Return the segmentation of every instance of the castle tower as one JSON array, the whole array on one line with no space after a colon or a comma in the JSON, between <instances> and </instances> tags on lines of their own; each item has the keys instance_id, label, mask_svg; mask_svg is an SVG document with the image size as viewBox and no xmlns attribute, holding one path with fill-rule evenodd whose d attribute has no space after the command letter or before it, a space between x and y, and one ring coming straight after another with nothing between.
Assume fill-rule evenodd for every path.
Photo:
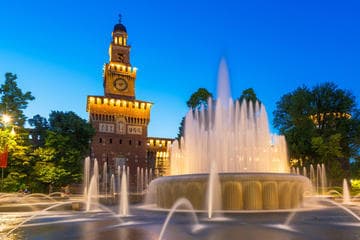
<instances>
[{"instance_id":1,"label":"castle tower","mask_svg":"<svg viewBox=\"0 0 360 240\"><path fill-rule=\"evenodd\" d=\"M123 99L134 100L135 98L135 87L136 71L137 69L132 67L130 63L130 47L127 43L128 35L125 26L120 22L114 26L114 29L112 33L112 41L109 47L109 63L106 63L104 67L104 93L106 97L117 97L121 96Z\"/></svg>"},{"instance_id":2,"label":"castle tower","mask_svg":"<svg viewBox=\"0 0 360 240\"><path fill-rule=\"evenodd\" d=\"M125 26L120 22L113 27L112 38L109 49L109 62L105 64L103 78L104 96L87 96L87 110L92 126L96 129L96 133L91 143L91 157L96 158L101 166L106 162L110 172L115 172L119 165L129 167L130 171L130 188L136 188L136 177L137 167L147 169L148 165L146 157L147 153L146 149L147 145L147 130L150 119L150 112L152 103L135 99L135 90L136 68L132 67L130 61L130 47L127 43L128 35Z\"/></svg>"}]
</instances>

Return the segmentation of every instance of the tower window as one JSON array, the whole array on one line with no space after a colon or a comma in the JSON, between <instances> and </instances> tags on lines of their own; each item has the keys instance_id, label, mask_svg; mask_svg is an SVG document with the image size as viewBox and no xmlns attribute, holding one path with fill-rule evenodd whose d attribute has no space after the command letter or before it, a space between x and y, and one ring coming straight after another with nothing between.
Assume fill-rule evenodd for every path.
<instances>
[{"instance_id":1,"label":"tower window","mask_svg":"<svg viewBox=\"0 0 360 240\"><path fill-rule=\"evenodd\" d=\"M119 144L122 144L122 139L120 139L119 142Z\"/></svg>"},{"instance_id":2,"label":"tower window","mask_svg":"<svg viewBox=\"0 0 360 240\"><path fill-rule=\"evenodd\" d=\"M141 146L141 141L138 141L138 145Z\"/></svg>"},{"instance_id":3,"label":"tower window","mask_svg":"<svg viewBox=\"0 0 360 240\"><path fill-rule=\"evenodd\" d=\"M110 144L112 144L112 138L110 138L109 141Z\"/></svg>"},{"instance_id":4,"label":"tower window","mask_svg":"<svg viewBox=\"0 0 360 240\"><path fill-rule=\"evenodd\" d=\"M133 144L132 143L131 139L130 141L129 139L129 145Z\"/></svg>"},{"instance_id":5,"label":"tower window","mask_svg":"<svg viewBox=\"0 0 360 240\"><path fill-rule=\"evenodd\" d=\"M102 138L99 138L99 143L102 143Z\"/></svg>"}]
</instances>

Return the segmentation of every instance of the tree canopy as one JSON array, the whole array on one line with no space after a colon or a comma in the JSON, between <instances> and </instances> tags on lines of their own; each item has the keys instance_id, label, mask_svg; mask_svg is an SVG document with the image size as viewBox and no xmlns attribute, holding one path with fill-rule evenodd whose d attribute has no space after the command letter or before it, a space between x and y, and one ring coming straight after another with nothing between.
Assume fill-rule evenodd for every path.
<instances>
[{"instance_id":1,"label":"tree canopy","mask_svg":"<svg viewBox=\"0 0 360 240\"><path fill-rule=\"evenodd\" d=\"M189 99L186 103L188 107L193 109L200 108L202 104L203 105L206 107L208 103L209 98L212 98L213 96L207 89L203 88L199 88L198 90L191 95Z\"/></svg>"},{"instance_id":2,"label":"tree canopy","mask_svg":"<svg viewBox=\"0 0 360 240\"><path fill-rule=\"evenodd\" d=\"M14 191L27 187L35 191L45 192L53 187L59 187L71 183L77 183L81 181L82 175L82 161L89 152L89 143L94 133L94 129L86 120L82 119L73 112L65 112L55 111L51 112L48 120L40 115L36 115L29 120L30 129L24 127L26 118L23 112L29 102L34 99L30 92L24 92L18 87L16 75L11 73L5 73L5 81L0 87L0 108L1 114L8 114L12 120L6 124L2 123L0 130L0 153L8 151L8 157L7 166L4 170L4 180L1 186L1 190Z\"/></svg>"},{"instance_id":3,"label":"tree canopy","mask_svg":"<svg viewBox=\"0 0 360 240\"><path fill-rule=\"evenodd\" d=\"M1 100L0 103L0 112L4 114L5 113L10 115L12 119L12 124L19 126L23 126L26 121L26 117L22 111L26 108L29 102L35 99L29 91L23 93L21 89L18 86L16 82L17 78L16 74L6 73L5 76L5 82L0 87Z\"/></svg>"},{"instance_id":4,"label":"tree canopy","mask_svg":"<svg viewBox=\"0 0 360 240\"><path fill-rule=\"evenodd\" d=\"M249 88L244 90L243 89L242 93L238 99L240 102L241 103L245 100L248 104L251 100L251 102L255 103L256 101L260 103L262 102L258 99L256 94L253 88Z\"/></svg>"},{"instance_id":5,"label":"tree canopy","mask_svg":"<svg viewBox=\"0 0 360 240\"><path fill-rule=\"evenodd\" d=\"M350 160L354 160L358 159L359 155L358 149L360 145L360 124L359 111L356 107L355 97L349 91L341 89L335 84L330 82L319 84L310 89L304 86L298 88L292 92L284 95L281 98L276 104L276 109L274 112L274 127L278 129L281 134L285 135L288 145L291 161L294 166L306 166L313 164L325 163L326 167L330 174L328 175L335 182L341 181L343 177L349 176L350 164ZM340 166L337 172L332 168L335 166ZM337 174L342 170L341 175Z\"/></svg>"},{"instance_id":6,"label":"tree canopy","mask_svg":"<svg viewBox=\"0 0 360 240\"><path fill-rule=\"evenodd\" d=\"M73 112L52 111L49 117L49 126L46 134L44 146L35 149L33 156L36 163L34 177L41 183L50 186L48 187L65 185L71 183L77 183L81 181L82 177L82 161L89 152L89 142L95 132L92 126ZM44 119L37 117L38 120L42 120L40 126L44 126Z\"/></svg>"}]
</instances>

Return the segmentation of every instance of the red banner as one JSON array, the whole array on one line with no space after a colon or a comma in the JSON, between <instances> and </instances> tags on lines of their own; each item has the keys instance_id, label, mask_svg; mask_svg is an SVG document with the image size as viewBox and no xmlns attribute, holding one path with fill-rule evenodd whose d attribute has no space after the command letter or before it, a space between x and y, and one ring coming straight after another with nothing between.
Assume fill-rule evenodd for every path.
<instances>
[{"instance_id":1,"label":"red banner","mask_svg":"<svg viewBox=\"0 0 360 240\"><path fill-rule=\"evenodd\" d=\"M7 166L8 155L8 151L6 149L4 152L0 153L0 168L6 168Z\"/></svg>"}]
</instances>

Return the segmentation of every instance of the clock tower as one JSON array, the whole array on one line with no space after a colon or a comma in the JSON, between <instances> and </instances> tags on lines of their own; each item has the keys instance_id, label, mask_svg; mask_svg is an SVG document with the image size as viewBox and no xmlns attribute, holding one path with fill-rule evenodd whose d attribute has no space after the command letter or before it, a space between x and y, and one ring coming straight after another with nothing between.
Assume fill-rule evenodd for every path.
<instances>
[{"instance_id":1,"label":"clock tower","mask_svg":"<svg viewBox=\"0 0 360 240\"><path fill-rule=\"evenodd\" d=\"M107 167L110 172L117 172L118 168L126 167L130 178L130 189L135 190L138 183L137 174L138 169L147 169L152 167L147 158L147 137L148 125L150 121L150 112L152 103L136 99L135 94L135 90L136 68L132 67L130 61L130 47L127 42L128 36L125 26L120 21L114 27L109 48L109 62L104 65L103 73L103 77L104 96L96 96L92 95L87 97L87 111L89 114L90 122L96 131L91 143L91 158L97 159L100 169Z\"/></svg>"},{"instance_id":2,"label":"clock tower","mask_svg":"<svg viewBox=\"0 0 360 240\"><path fill-rule=\"evenodd\" d=\"M106 63L104 67L104 92L105 96L110 97L122 97L130 100L135 99L135 90L136 68L132 67L130 63L130 47L127 42L128 36L126 28L121 22L121 17L119 23L115 25L112 34L112 40L109 47L109 63Z\"/></svg>"}]
</instances>

